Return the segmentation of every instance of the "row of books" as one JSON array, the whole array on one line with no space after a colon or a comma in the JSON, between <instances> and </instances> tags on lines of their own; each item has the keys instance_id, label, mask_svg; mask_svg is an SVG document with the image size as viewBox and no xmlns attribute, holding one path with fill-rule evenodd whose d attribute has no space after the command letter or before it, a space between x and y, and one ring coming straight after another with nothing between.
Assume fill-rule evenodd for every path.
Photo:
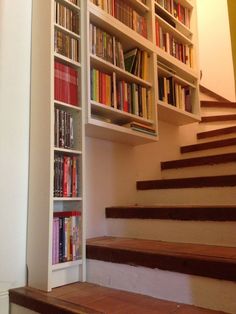
<instances>
[{"instance_id":1,"label":"row of books","mask_svg":"<svg viewBox=\"0 0 236 314\"><path fill-rule=\"evenodd\" d=\"M158 47L159 47L171 55L187 65L191 67L193 67L193 50L192 46L179 42L172 34L164 30L162 26L159 23L157 18L156 20L156 43Z\"/></svg>"},{"instance_id":2,"label":"row of books","mask_svg":"<svg viewBox=\"0 0 236 314\"><path fill-rule=\"evenodd\" d=\"M147 38L147 21L145 17L140 15L137 11L130 6L125 0L91 0L92 2L93 3L111 15L116 18L124 24L138 33L146 38Z\"/></svg>"},{"instance_id":3,"label":"row of books","mask_svg":"<svg viewBox=\"0 0 236 314\"><path fill-rule=\"evenodd\" d=\"M133 121L131 122L124 125L122 125L135 131L136 131L150 135L155 136L157 135L155 127L149 126L142 123L136 122L137 121Z\"/></svg>"},{"instance_id":4,"label":"row of books","mask_svg":"<svg viewBox=\"0 0 236 314\"><path fill-rule=\"evenodd\" d=\"M151 119L152 114L151 111L151 96L150 89L142 86L135 83L129 83L122 80L116 80L116 76L113 72L113 75L107 74L96 69L91 69L91 100L95 101L102 104L130 113L149 119Z\"/></svg>"},{"instance_id":5,"label":"row of books","mask_svg":"<svg viewBox=\"0 0 236 314\"><path fill-rule=\"evenodd\" d=\"M112 36L98 27L90 23L90 52L95 55L139 77L145 80L147 79L148 55L147 51L142 51L137 48L124 52L122 45L114 36Z\"/></svg>"},{"instance_id":6,"label":"row of books","mask_svg":"<svg viewBox=\"0 0 236 314\"><path fill-rule=\"evenodd\" d=\"M79 160L77 156L73 156L59 155L55 154L54 159L54 197L78 197L79 183Z\"/></svg>"},{"instance_id":7,"label":"row of books","mask_svg":"<svg viewBox=\"0 0 236 314\"><path fill-rule=\"evenodd\" d=\"M79 105L78 85L78 71L68 65L66 65L56 60L55 59L54 66L54 99L69 104L77 106Z\"/></svg>"},{"instance_id":8,"label":"row of books","mask_svg":"<svg viewBox=\"0 0 236 314\"><path fill-rule=\"evenodd\" d=\"M55 147L71 149L75 148L74 147L74 121L73 117L70 112L65 111L58 108L54 108L54 143Z\"/></svg>"},{"instance_id":9,"label":"row of books","mask_svg":"<svg viewBox=\"0 0 236 314\"><path fill-rule=\"evenodd\" d=\"M81 240L80 236L81 232L81 216L80 212L76 211L71 211L67 212L53 212L53 224L52 247L52 264L54 265L59 263L78 260L80 257L80 246Z\"/></svg>"},{"instance_id":10,"label":"row of books","mask_svg":"<svg viewBox=\"0 0 236 314\"><path fill-rule=\"evenodd\" d=\"M74 11L58 2L55 1L54 4L54 9L55 23L56 23L69 30L77 34L79 34L79 16L78 12Z\"/></svg>"},{"instance_id":11,"label":"row of books","mask_svg":"<svg viewBox=\"0 0 236 314\"><path fill-rule=\"evenodd\" d=\"M191 113L192 112L191 95L191 88L188 86L184 86L176 82L173 77L166 77L160 76L158 77L158 81L159 99L162 101L171 105L175 106L180 109L185 110Z\"/></svg>"},{"instance_id":12,"label":"row of books","mask_svg":"<svg viewBox=\"0 0 236 314\"><path fill-rule=\"evenodd\" d=\"M190 28L190 17L191 13L189 9L183 6L180 2L172 0L156 0L156 2L169 12L177 19L182 23L189 28Z\"/></svg>"},{"instance_id":13,"label":"row of books","mask_svg":"<svg viewBox=\"0 0 236 314\"><path fill-rule=\"evenodd\" d=\"M90 88L91 92L91 100L95 101L102 104L109 106L112 106L113 92L113 83L111 75L105 73L93 68L92 70L91 68L91 84Z\"/></svg>"},{"instance_id":14,"label":"row of books","mask_svg":"<svg viewBox=\"0 0 236 314\"><path fill-rule=\"evenodd\" d=\"M79 62L79 43L78 39L72 37L66 34L60 30L55 30L55 34L54 47L55 52L60 54L68 58L77 62Z\"/></svg>"}]
</instances>

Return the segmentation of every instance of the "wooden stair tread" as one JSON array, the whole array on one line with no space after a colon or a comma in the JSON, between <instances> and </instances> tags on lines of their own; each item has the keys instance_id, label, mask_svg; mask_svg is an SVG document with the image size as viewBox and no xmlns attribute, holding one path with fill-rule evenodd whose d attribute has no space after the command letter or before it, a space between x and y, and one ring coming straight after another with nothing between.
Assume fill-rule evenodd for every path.
<instances>
[{"instance_id":1,"label":"wooden stair tread","mask_svg":"<svg viewBox=\"0 0 236 314\"><path fill-rule=\"evenodd\" d=\"M229 138L220 140L212 141L201 143L194 144L190 145L181 146L180 148L180 152L182 153L186 153L191 152L205 150L210 149L219 148L223 147L236 145L236 139L235 137L233 138Z\"/></svg>"},{"instance_id":2,"label":"wooden stair tread","mask_svg":"<svg viewBox=\"0 0 236 314\"><path fill-rule=\"evenodd\" d=\"M236 206L231 206L229 205L223 206L217 205L219 206L187 205L182 205L170 206L164 205L166 206L119 206L107 207L105 212L106 218L134 219L165 219L169 220L202 221L236 221Z\"/></svg>"},{"instance_id":3,"label":"wooden stair tread","mask_svg":"<svg viewBox=\"0 0 236 314\"><path fill-rule=\"evenodd\" d=\"M154 180L138 181L136 182L136 186L137 190L141 190L162 189L169 189L194 188L211 187L215 187L236 186L236 175L223 175L219 176L215 176L197 177L188 178L166 179Z\"/></svg>"},{"instance_id":4,"label":"wooden stair tread","mask_svg":"<svg viewBox=\"0 0 236 314\"><path fill-rule=\"evenodd\" d=\"M236 126L232 126L230 127L226 127L212 130L208 131L201 132L197 133L197 139L202 139L210 137L219 136L229 134L236 133Z\"/></svg>"},{"instance_id":5,"label":"wooden stair tread","mask_svg":"<svg viewBox=\"0 0 236 314\"><path fill-rule=\"evenodd\" d=\"M40 313L60 314L81 313L79 314L87 313L94 314L98 313L115 314L125 314L129 313L144 314L154 314L158 313L169 314L175 313L180 314L207 314L222 313L224 312L215 311L169 301L156 299L156 298L120 290L108 288L93 284L87 283L77 283L53 289L49 294L38 290L27 287L12 289L9 294L10 302L20 305L32 310L36 310Z\"/></svg>"},{"instance_id":6,"label":"wooden stair tread","mask_svg":"<svg viewBox=\"0 0 236 314\"><path fill-rule=\"evenodd\" d=\"M202 115L200 123L209 122L223 121L227 121L236 120L236 114L223 114L219 115L215 115L203 116Z\"/></svg>"},{"instance_id":7,"label":"wooden stair tread","mask_svg":"<svg viewBox=\"0 0 236 314\"><path fill-rule=\"evenodd\" d=\"M213 101L201 101L201 107L212 108L235 108L236 110L236 104L235 102Z\"/></svg>"},{"instance_id":8,"label":"wooden stair tread","mask_svg":"<svg viewBox=\"0 0 236 314\"><path fill-rule=\"evenodd\" d=\"M161 162L161 170L173 169L180 168L197 166L202 165L209 165L227 163L236 161L236 153L227 153L225 154L221 154L205 156L182 159L166 161Z\"/></svg>"},{"instance_id":9,"label":"wooden stair tread","mask_svg":"<svg viewBox=\"0 0 236 314\"><path fill-rule=\"evenodd\" d=\"M151 268L155 268L189 274L227 280L236 281L236 250L232 247L228 247L208 245L199 244L179 243L165 242L152 240L108 237L101 237L87 240L87 258L105 261L109 262L126 264L136 266L141 266Z\"/></svg>"}]
</instances>

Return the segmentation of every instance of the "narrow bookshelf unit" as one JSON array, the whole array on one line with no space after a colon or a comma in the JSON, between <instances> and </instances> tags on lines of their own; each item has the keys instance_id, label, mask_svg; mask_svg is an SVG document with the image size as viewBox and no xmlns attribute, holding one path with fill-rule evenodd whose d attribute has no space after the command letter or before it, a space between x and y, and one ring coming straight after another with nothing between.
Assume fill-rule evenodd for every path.
<instances>
[{"instance_id":1,"label":"narrow bookshelf unit","mask_svg":"<svg viewBox=\"0 0 236 314\"><path fill-rule=\"evenodd\" d=\"M84 226L85 214L83 180L84 172L84 94L82 86L83 64L81 24L81 14L84 2L79 0L53 0L41 1L33 0L32 31L32 69L31 102L30 153L29 204L27 254L28 279L28 285L43 290L49 291L54 287L85 280L85 233Z\"/></svg>"},{"instance_id":2,"label":"narrow bookshelf unit","mask_svg":"<svg viewBox=\"0 0 236 314\"><path fill-rule=\"evenodd\" d=\"M130 0L126 1L122 0L115 1L111 0L91 0L86 2L84 28L86 32L87 43L84 47L87 58L87 112L86 135L136 145L158 140L158 121L163 120L176 125L182 125L200 120L199 109L198 65L197 54L196 13L195 0ZM139 129L133 126L135 122L144 125ZM139 72L138 67L145 70Z\"/></svg>"}]
</instances>

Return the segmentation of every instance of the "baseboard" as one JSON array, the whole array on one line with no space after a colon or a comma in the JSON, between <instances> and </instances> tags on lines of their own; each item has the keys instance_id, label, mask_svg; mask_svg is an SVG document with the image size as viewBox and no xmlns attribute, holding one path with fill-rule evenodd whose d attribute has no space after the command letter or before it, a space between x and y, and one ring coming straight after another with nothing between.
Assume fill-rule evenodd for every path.
<instances>
[{"instance_id":1,"label":"baseboard","mask_svg":"<svg viewBox=\"0 0 236 314\"><path fill-rule=\"evenodd\" d=\"M3 291L1 292L0 293L0 313L3 314L9 314L9 296L8 291Z\"/></svg>"}]
</instances>

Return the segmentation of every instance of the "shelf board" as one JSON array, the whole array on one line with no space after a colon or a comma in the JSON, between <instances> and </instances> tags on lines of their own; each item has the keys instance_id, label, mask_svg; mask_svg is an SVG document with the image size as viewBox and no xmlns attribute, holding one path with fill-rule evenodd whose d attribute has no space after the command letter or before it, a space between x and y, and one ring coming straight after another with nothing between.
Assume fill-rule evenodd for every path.
<instances>
[{"instance_id":1,"label":"shelf board","mask_svg":"<svg viewBox=\"0 0 236 314\"><path fill-rule=\"evenodd\" d=\"M107 71L111 74L113 72L115 72L117 74L117 78L121 80L124 80L131 83L136 83L146 87L152 87L152 84L147 81L144 80L116 66L111 63L104 60L96 56L97 55L90 54L91 65Z\"/></svg>"},{"instance_id":2,"label":"shelf board","mask_svg":"<svg viewBox=\"0 0 236 314\"><path fill-rule=\"evenodd\" d=\"M62 102L57 100L54 100L54 104L57 105L62 106L60 107L65 107L76 111L80 111L82 110L81 107L75 106L76 105L71 105L67 103Z\"/></svg>"},{"instance_id":3,"label":"shelf board","mask_svg":"<svg viewBox=\"0 0 236 314\"><path fill-rule=\"evenodd\" d=\"M76 67L79 67L80 69L81 65L79 62L73 60L58 53L54 52L54 57L63 61L67 63L68 64L72 65Z\"/></svg>"},{"instance_id":4,"label":"shelf board","mask_svg":"<svg viewBox=\"0 0 236 314\"><path fill-rule=\"evenodd\" d=\"M159 65L158 66L158 75L159 77L159 73L163 75L167 75L168 77L172 76L171 77L175 78L175 81L183 85L187 85L195 89L196 89L197 86L193 84L190 82L189 82L176 74L175 73L164 68Z\"/></svg>"},{"instance_id":5,"label":"shelf board","mask_svg":"<svg viewBox=\"0 0 236 314\"><path fill-rule=\"evenodd\" d=\"M190 39L182 33L177 29L171 25L161 17L156 14L155 15L158 20L159 20L159 24L163 27L163 29L169 32L174 35L175 38L179 40L183 43L188 45L193 46L193 43L191 39Z\"/></svg>"},{"instance_id":6,"label":"shelf board","mask_svg":"<svg viewBox=\"0 0 236 314\"><path fill-rule=\"evenodd\" d=\"M146 13L150 11L149 7L143 3L139 0L129 0L129 3L131 3L132 7L138 11L142 13Z\"/></svg>"},{"instance_id":7,"label":"shelf board","mask_svg":"<svg viewBox=\"0 0 236 314\"><path fill-rule=\"evenodd\" d=\"M194 69L190 68L190 67L171 55L169 54L159 47L156 46L157 59L160 59L161 62L165 63L174 71L178 72L181 76L188 81L192 82L194 85L198 77L198 75Z\"/></svg>"},{"instance_id":8,"label":"shelf board","mask_svg":"<svg viewBox=\"0 0 236 314\"><path fill-rule=\"evenodd\" d=\"M82 151L73 149L69 149L63 148L54 147L54 151L56 152L60 152L65 153L76 155L81 155L82 153Z\"/></svg>"},{"instance_id":9,"label":"shelf board","mask_svg":"<svg viewBox=\"0 0 236 314\"><path fill-rule=\"evenodd\" d=\"M76 34L76 33L71 31L64 27L56 23L54 23L54 27L62 31L75 38L79 40L80 40L80 35Z\"/></svg>"},{"instance_id":10,"label":"shelf board","mask_svg":"<svg viewBox=\"0 0 236 314\"><path fill-rule=\"evenodd\" d=\"M181 22L176 18L168 11L166 9L156 2L155 3L155 8L161 12L168 17L171 21L175 23L177 29L187 37L189 37L191 38L193 34L191 30L184 24ZM158 11L157 14L158 16Z\"/></svg>"},{"instance_id":11,"label":"shelf board","mask_svg":"<svg viewBox=\"0 0 236 314\"><path fill-rule=\"evenodd\" d=\"M113 123L126 123L134 121L142 123L149 125L151 125L155 122L153 120L149 120L133 114L105 105L94 101L90 101L91 107L91 111L92 113L103 117L110 120Z\"/></svg>"},{"instance_id":12,"label":"shelf board","mask_svg":"<svg viewBox=\"0 0 236 314\"><path fill-rule=\"evenodd\" d=\"M90 14L90 21L96 25L97 25L112 35L122 38L122 43L124 48L128 50L137 47L141 49L146 51L153 52L155 47L152 42L147 39L130 28L111 15L107 13L94 4L90 0L88 6Z\"/></svg>"},{"instance_id":13,"label":"shelf board","mask_svg":"<svg viewBox=\"0 0 236 314\"><path fill-rule=\"evenodd\" d=\"M183 125L200 121L201 120L200 115L193 114L183 110L175 107L175 106L170 105L159 100L158 101L158 114L159 120L160 120L177 125Z\"/></svg>"},{"instance_id":14,"label":"shelf board","mask_svg":"<svg viewBox=\"0 0 236 314\"><path fill-rule=\"evenodd\" d=\"M55 0L58 2L71 8L72 9L76 10L80 10L80 7L79 6L74 4L68 0Z\"/></svg>"},{"instance_id":15,"label":"shelf board","mask_svg":"<svg viewBox=\"0 0 236 314\"><path fill-rule=\"evenodd\" d=\"M80 258L79 260L66 262L62 263L60 263L52 265L52 271L57 271L63 269L74 267L76 267L80 265L82 265L82 261Z\"/></svg>"},{"instance_id":16,"label":"shelf board","mask_svg":"<svg viewBox=\"0 0 236 314\"><path fill-rule=\"evenodd\" d=\"M134 146L157 141L159 137L150 135L117 125L116 125L92 118L90 118L89 120L88 118L88 123L86 125L86 135L92 137L103 139L115 142L132 145Z\"/></svg>"},{"instance_id":17,"label":"shelf board","mask_svg":"<svg viewBox=\"0 0 236 314\"><path fill-rule=\"evenodd\" d=\"M53 197L53 201L63 201L67 202L76 201L82 201L82 198L80 197Z\"/></svg>"}]
</instances>

